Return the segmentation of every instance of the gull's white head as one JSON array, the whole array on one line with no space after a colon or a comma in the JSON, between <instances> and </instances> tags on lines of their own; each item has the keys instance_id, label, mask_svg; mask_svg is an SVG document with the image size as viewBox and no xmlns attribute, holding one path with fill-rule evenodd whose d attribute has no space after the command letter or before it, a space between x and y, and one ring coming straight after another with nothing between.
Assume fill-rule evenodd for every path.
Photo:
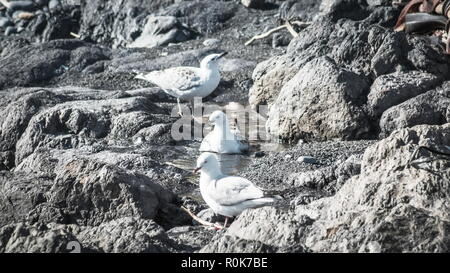
<instances>
[{"instance_id":1,"label":"gull's white head","mask_svg":"<svg viewBox=\"0 0 450 273\"><path fill-rule=\"evenodd\" d=\"M200 67L205 68L207 68L218 67L218 63L220 59L221 58L227 54L227 52L222 52L224 53L216 54L211 54L203 58L200 64Z\"/></svg>"},{"instance_id":2,"label":"gull's white head","mask_svg":"<svg viewBox=\"0 0 450 273\"><path fill-rule=\"evenodd\" d=\"M197 164L195 170L194 168L194 173L198 173L199 171L203 171L209 173L216 173L216 172L220 173L220 168L216 155L212 153L211 153L206 152L201 154L197 160Z\"/></svg>"},{"instance_id":3,"label":"gull's white head","mask_svg":"<svg viewBox=\"0 0 450 273\"><path fill-rule=\"evenodd\" d=\"M220 126L224 127L227 125L228 121L226 114L221 111L217 110L218 111L214 111L209 117L209 123L215 126Z\"/></svg>"}]
</instances>

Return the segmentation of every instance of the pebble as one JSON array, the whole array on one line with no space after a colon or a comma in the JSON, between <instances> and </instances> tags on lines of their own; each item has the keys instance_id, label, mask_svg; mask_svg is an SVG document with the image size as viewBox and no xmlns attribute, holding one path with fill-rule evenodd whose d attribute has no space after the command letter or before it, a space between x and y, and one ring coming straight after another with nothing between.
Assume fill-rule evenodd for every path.
<instances>
[{"instance_id":1,"label":"pebble","mask_svg":"<svg viewBox=\"0 0 450 273\"><path fill-rule=\"evenodd\" d=\"M265 0L241 0L241 3L246 7L251 8L255 8L263 6L265 4Z\"/></svg>"},{"instance_id":2,"label":"pebble","mask_svg":"<svg viewBox=\"0 0 450 273\"><path fill-rule=\"evenodd\" d=\"M16 28L12 26L8 26L5 30L5 35L8 36L12 34L17 33L17 29Z\"/></svg>"},{"instance_id":3,"label":"pebble","mask_svg":"<svg viewBox=\"0 0 450 273\"><path fill-rule=\"evenodd\" d=\"M219 39L206 39L203 43L203 45L207 47L211 47L215 48L220 46L221 42Z\"/></svg>"},{"instance_id":4,"label":"pebble","mask_svg":"<svg viewBox=\"0 0 450 273\"><path fill-rule=\"evenodd\" d=\"M36 1L34 2L40 6L47 6L49 1L50 0L34 0Z\"/></svg>"},{"instance_id":5,"label":"pebble","mask_svg":"<svg viewBox=\"0 0 450 273\"><path fill-rule=\"evenodd\" d=\"M317 159L311 156L300 156L297 160L297 162L300 162L312 164L316 164L318 163Z\"/></svg>"},{"instance_id":6,"label":"pebble","mask_svg":"<svg viewBox=\"0 0 450 273\"><path fill-rule=\"evenodd\" d=\"M9 26L12 26L13 24L8 18L4 17L0 17L0 28L5 28Z\"/></svg>"},{"instance_id":7,"label":"pebble","mask_svg":"<svg viewBox=\"0 0 450 273\"><path fill-rule=\"evenodd\" d=\"M260 158L265 156L266 155L265 152L261 151L259 151L255 153L254 156L256 158Z\"/></svg>"},{"instance_id":8,"label":"pebble","mask_svg":"<svg viewBox=\"0 0 450 273\"><path fill-rule=\"evenodd\" d=\"M56 8L60 5L60 1L58 0L50 0L48 6L50 10L52 10Z\"/></svg>"},{"instance_id":9,"label":"pebble","mask_svg":"<svg viewBox=\"0 0 450 273\"><path fill-rule=\"evenodd\" d=\"M10 6L7 10L8 15L11 16L16 11L30 11L28 12L34 11L38 8L37 7L32 1L13 1L15 2L10 2Z\"/></svg>"}]
</instances>

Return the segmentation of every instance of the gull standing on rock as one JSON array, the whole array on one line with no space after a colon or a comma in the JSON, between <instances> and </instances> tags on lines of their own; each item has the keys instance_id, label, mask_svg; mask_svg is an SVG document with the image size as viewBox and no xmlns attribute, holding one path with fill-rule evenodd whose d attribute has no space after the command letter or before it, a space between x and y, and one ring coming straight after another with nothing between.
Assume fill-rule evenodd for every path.
<instances>
[{"instance_id":1,"label":"gull standing on rock","mask_svg":"<svg viewBox=\"0 0 450 273\"><path fill-rule=\"evenodd\" d=\"M224 225L225 228L229 217L234 217L238 215L247 208L256 208L266 206L282 198L276 195L269 195L261 189L256 186L250 181L244 178L236 176L227 176L222 173L215 155L211 153L202 153L197 161L197 168L193 171L196 173L200 170L200 191L203 198L209 207L216 213L226 217Z\"/></svg>"},{"instance_id":2,"label":"gull standing on rock","mask_svg":"<svg viewBox=\"0 0 450 273\"><path fill-rule=\"evenodd\" d=\"M209 122L214 126L213 130L204 138L201 144L200 149L201 152L210 152L230 154L239 154L245 152L249 150L249 146L242 137L239 136L237 132L231 130L230 127L229 121L225 113L221 111L216 111L211 114L209 118Z\"/></svg>"},{"instance_id":3,"label":"gull standing on rock","mask_svg":"<svg viewBox=\"0 0 450 273\"><path fill-rule=\"evenodd\" d=\"M199 97L204 98L213 92L219 84L220 80L220 75L218 62L221 57L225 56L228 52L224 52L219 54L212 54L205 57L201 62L199 67L175 67L159 71L155 71L145 74L138 74L135 78L145 80L157 85L168 94L177 98L177 101L180 117L182 114L180 103L181 99L191 101L192 105L194 97Z\"/></svg>"}]
</instances>

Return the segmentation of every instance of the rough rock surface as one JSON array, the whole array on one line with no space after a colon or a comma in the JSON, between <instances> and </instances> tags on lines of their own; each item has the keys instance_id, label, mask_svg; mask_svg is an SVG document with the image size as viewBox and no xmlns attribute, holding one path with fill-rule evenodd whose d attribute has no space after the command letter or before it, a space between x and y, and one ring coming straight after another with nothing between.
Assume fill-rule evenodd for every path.
<instances>
[{"instance_id":1,"label":"rough rock surface","mask_svg":"<svg viewBox=\"0 0 450 273\"><path fill-rule=\"evenodd\" d=\"M0 3L0 252L328 252L449 252L449 164L450 128L449 59L436 38L392 31L401 8L388 1L335 0L264 0L249 9L239 1L208 0L52 1L13 1L12 7L5 9ZM271 109L260 117L277 139L293 141L290 145L255 140L250 155L223 155L221 163L224 171L248 178L260 187L275 191L285 198L273 206L246 211L235 219L228 230L218 232L199 225L179 207L184 206L206 220L222 222L224 218L215 216L200 197L198 177L192 174L201 139L177 141L172 136L172 128L178 119L173 112L177 101L149 82L134 79L135 72L146 72L180 65L197 66L205 55L223 51L230 53L220 61L221 81L216 91L203 100L208 106L219 105L229 110L239 103L253 107L268 104ZM287 20L310 22L309 27L292 26L300 34L295 38L285 29L245 46L247 40L282 24ZM424 149L413 155L420 144L442 152L439 156Z\"/></svg>"},{"instance_id":2,"label":"rough rock surface","mask_svg":"<svg viewBox=\"0 0 450 273\"><path fill-rule=\"evenodd\" d=\"M287 140L295 140L308 138L321 139L361 139L376 135L379 130L377 124L383 112L394 106L434 88L448 78L448 56L442 55L442 51L437 44L427 37L416 37L408 36L401 32L394 32L392 28L397 11L392 7L374 5L366 6L354 1L328 1L333 3L329 8L327 15L318 17L290 43L285 54L273 57L258 64L253 73L254 84L249 92L249 101L254 106L269 104L271 108L268 127L273 134ZM349 86L353 93L344 98L336 95ZM337 106L339 110L326 108L335 114L331 115L325 110L318 108L323 105ZM324 69L324 59L336 67L332 70ZM347 70L354 73L351 81L348 73L342 73ZM288 102L294 107L286 107Z\"/></svg>"},{"instance_id":3,"label":"rough rock surface","mask_svg":"<svg viewBox=\"0 0 450 273\"><path fill-rule=\"evenodd\" d=\"M449 252L449 238L447 233L450 227L449 204L450 161L425 151L418 153L418 159L431 159L429 163L408 163L417 147L425 146L444 151L450 142L450 123L442 126L430 126L424 125L397 131L390 136L371 146L365 151L361 165L361 174L351 177L335 195L317 200L305 205L295 205L288 208L266 208L244 211L226 232L226 235L238 237L247 240L256 240L264 244L279 247L302 245L309 251L320 252ZM214 241L204 248L212 251L224 247Z\"/></svg>"}]
</instances>

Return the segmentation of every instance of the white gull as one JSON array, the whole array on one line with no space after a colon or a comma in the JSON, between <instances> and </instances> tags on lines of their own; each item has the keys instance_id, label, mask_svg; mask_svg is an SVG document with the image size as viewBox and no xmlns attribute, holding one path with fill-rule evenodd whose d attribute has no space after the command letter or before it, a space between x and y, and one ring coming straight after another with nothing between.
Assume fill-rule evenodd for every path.
<instances>
[{"instance_id":1,"label":"white gull","mask_svg":"<svg viewBox=\"0 0 450 273\"><path fill-rule=\"evenodd\" d=\"M263 190L255 185L250 181L244 178L236 176L228 176L222 173L215 154L209 153L202 153L197 161L197 167L194 172L201 171L200 180L200 191L204 200L211 209L216 213L226 217L224 226L225 228L229 217L234 217L238 215L245 209L263 207L283 198L275 195L269 195Z\"/></svg>"},{"instance_id":2,"label":"white gull","mask_svg":"<svg viewBox=\"0 0 450 273\"><path fill-rule=\"evenodd\" d=\"M189 67L185 66L168 68L168 69L158 71L154 71L144 74L138 74L135 78L148 81L158 86L170 95L177 98L179 113L177 114L182 115L180 100L189 100L192 104L194 97L199 97L204 98L213 92L219 84L220 80L220 75L218 62L220 58L227 54L227 51L219 54L211 54L202 59L199 67Z\"/></svg>"},{"instance_id":3,"label":"white gull","mask_svg":"<svg viewBox=\"0 0 450 273\"><path fill-rule=\"evenodd\" d=\"M204 138L202 142L199 150L202 152L210 152L230 154L239 154L248 151L250 146L246 143L244 138L240 136L238 131L232 131L230 127L229 121L225 113L221 111L216 111L211 114L209 118L209 122L214 126L213 130Z\"/></svg>"}]
</instances>

